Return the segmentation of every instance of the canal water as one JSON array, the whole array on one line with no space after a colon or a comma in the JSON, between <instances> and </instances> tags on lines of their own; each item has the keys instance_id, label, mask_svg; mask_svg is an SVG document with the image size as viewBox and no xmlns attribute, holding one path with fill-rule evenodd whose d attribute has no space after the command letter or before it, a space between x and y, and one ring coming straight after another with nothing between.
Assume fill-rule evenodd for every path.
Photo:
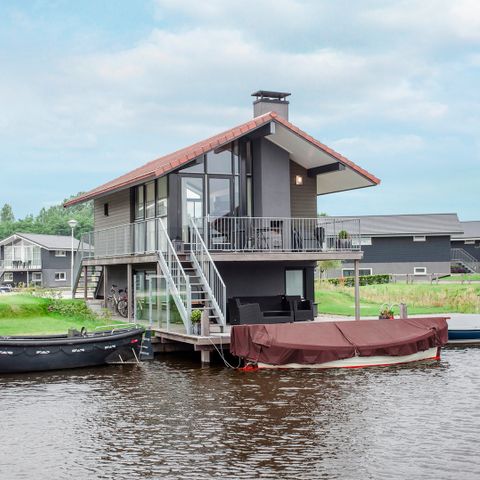
<instances>
[{"instance_id":1,"label":"canal water","mask_svg":"<svg viewBox=\"0 0 480 480\"><path fill-rule=\"evenodd\" d=\"M220 367L201 368L195 361L175 356L168 356L143 365L0 377L0 409L1 419L0 476L1 480L28 479L253 479L257 478L286 479L480 479L480 348L445 350L441 363L401 367L327 371L264 371L244 373Z\"/></svg>"}]
</instances>

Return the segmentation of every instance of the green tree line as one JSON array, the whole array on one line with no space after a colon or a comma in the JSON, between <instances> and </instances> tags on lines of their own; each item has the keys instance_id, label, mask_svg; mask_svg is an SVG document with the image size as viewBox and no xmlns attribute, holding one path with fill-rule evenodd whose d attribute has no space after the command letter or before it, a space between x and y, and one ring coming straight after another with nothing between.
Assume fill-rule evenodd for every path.
<instances>
[{"instance_id":1,"label":"green tree line","mask_svg":"<svg viewBox=\"0 0 480 480\"><path fill-rule=\"evenodd\" d=\"M8 203L4 204L0 211L0 239L3 239L15 233L33 233L63 235L71 235L71 230L68 224L68 220L73 219L78 220L78 225L75 230L75 236L78 238L82 234L93 230L93 202L87 202L67 208L63 208L63 203L70 199L66 199L61 204L41 209L37 216L30 214L21 219L16 219L14 213L12 206ZM75 197L81 193L70 197L71 198Z\"/></svg>"}]
</instances>

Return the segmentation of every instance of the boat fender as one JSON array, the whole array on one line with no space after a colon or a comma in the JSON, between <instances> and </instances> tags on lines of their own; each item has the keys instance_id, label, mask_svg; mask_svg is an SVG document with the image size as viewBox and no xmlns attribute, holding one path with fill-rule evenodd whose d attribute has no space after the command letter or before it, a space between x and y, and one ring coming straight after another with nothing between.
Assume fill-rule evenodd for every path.
<instances>
[{"instance_id":1,"label":"boat fender","mask_svg":"<svg viewBox=\"0 0 480 480\"><path fill-rule=\"evenodd\" d=\"M245 372L254 371L258 370L258 364L248 363L242 367L239 368L239 370Z\"/></svg>"}]
</instances>

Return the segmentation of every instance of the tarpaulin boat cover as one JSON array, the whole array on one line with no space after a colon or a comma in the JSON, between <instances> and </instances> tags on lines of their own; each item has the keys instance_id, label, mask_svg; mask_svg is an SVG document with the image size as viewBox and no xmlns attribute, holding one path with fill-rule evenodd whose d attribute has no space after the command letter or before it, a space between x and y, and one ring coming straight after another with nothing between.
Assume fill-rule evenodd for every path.
<instances>
[{"instance_id":1,"label":"tarpaulin boat cover","mask_svg":"<svg viewBox=\"0 0 480 480\"><path fill-rule=\"evenodd\" d=\"M416 318L388 320L372 320L352 321L241 325L232 327L230 349L231 353L252 362L258 362L276 365L282 365L290 363L307 364L316 364L359 356L377 356L381 355L396 356L410 355L437 346L443 346L448 341L448 329L446 318Z\"/></svg>"}]
</instances>

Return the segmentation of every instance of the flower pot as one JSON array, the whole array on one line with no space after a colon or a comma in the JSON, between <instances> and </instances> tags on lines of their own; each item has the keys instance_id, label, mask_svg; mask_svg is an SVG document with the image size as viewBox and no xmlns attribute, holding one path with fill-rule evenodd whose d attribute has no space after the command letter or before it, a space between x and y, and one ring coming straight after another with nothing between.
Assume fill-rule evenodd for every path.
<instances>
[{"instance_id":1,"label":"flower pot","mask_svg":"<svg viewBox=\"0 0 480 480\"><path fill-rule=\"evenodd\" d=\"M193 323L191 329L192 331L192 335L200 335L201 333L201 328L200 323Z\"/></svg>"}]
</instances>

